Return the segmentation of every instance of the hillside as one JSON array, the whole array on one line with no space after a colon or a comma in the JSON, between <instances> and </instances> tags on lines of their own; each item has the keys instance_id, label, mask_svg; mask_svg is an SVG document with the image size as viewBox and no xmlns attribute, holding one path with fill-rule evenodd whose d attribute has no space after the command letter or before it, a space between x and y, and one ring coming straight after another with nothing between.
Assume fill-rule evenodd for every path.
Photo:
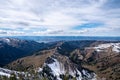
<instances>
[{"instance_id":1,"label":"hillside","mask_svg":"<svg viewBox=\"0 0 120 80\"><path fill-rule=\"evenodd\" d=\"M46 44L42 43L40 43L33 41L22 40L13 38L0 38L0 66L3 66L19 58L24 57L30 55L34 52L45 48Z\"/></svg>"},{"instance_id":2,"label":"hillside","mask_svg":"<svg viewBox=\"0 0 120 80\"><path fill-rule=\"evenodd\" d=\"M119 75L120 65L119 66L120 60L120 42L118 41L68 41L56 42L50 46L45 50L40 51L33 53L33 55L21 58L7 65L6 67L10 69L17 70L26 71L30 71L31 69L36 70L40 70L42 74L46 74L45 76L53 80L57 80L56 79L53 79L53 75L54 75L54 77L59 75L64 74L63 76L67 75L65 74L71 75L71 73L69 73L69 70L70 66L76 70L77 69L79 70L82 75L82 70L86 69L85 70L90 73L87 74L91 74L92 71L93 72L97 75L96 79L99 80L103 79L110 80L118 80L120 79ZM46 70L46 65L47 67L49 66L47 73L45 72L44 71L44 66ZM64 69L60 70L61 72L59 72L59 70L61 64L63 65L62 68ZM74 76L74 70L71 72L73 73L72 76L73 77L77 78L77 76ZM87 75L87 77L84 77L88 80L90 80ZM47 60L47 64L50 64L50 66L45 64ZM53 67L59 67L54 71L55 68ZM81 79L83 78L83 75L80 76L82 76ZM50 71L49 73L49 69L50 67ZM66 72L63 73L63 70L64 71ZM57 73L54 72L58 71ZM53 58L55 59L50 59ZM52 74L51 72L52 69ZM58 64L59 62L60 64ZM80 80L79 78L78 80ZM72 65L74 66L71 66Z\"/></svg>"}]
</instances>

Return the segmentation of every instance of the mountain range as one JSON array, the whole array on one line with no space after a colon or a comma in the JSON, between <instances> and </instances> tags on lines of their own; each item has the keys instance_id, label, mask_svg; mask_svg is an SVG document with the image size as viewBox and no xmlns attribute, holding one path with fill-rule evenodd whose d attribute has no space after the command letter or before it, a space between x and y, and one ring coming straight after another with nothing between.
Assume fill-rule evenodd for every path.
<instances>
[{"instance_id":1,"label":"mountain range","mask_svg":"<svg viewBox=\"0 0 120 80\"><path fill-rule=\"evenodd\" d=\"M61 41L57 41L45 43L41 43L29 40L23 40L12 38L0 38L0 67L1 65L0 71L1 79L3 79L2 75L3 76L6 76L8 80L11 78L11 74L15 76L19 80L120 80L120 76L119 78L120 72L120 41L109 41L99 40L101 41L95 40L77 40Z\"/></svg>"}]
</instances>

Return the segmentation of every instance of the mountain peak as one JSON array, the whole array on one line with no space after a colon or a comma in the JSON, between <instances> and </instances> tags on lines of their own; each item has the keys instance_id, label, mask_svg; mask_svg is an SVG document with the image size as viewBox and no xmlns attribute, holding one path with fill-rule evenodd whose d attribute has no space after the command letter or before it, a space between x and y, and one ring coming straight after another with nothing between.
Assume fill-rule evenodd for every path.
<instances>
[{"instance_id":1,"label":"mountain peak","mask_svg":"<svg viewBox=\"0 0 120 80\"><path fill-rule=\"evenodd\" d=\"M42 76L45 76L50 80L50 79L55 80L62 80L67 76L68 79L70 80L74 78L76 78L76 80L80 80L85 79L85 78L90 80L95 79L96 75L95 77L95 73L94 73L82 68L82 67L76 64L75 64L71 61L70 60L68 57L60 55L61 54L56 54L52 55L53 56L47 58L43 66L41 72L40 70L40 74L45 74Z\"/></svg>"}]
</instances>

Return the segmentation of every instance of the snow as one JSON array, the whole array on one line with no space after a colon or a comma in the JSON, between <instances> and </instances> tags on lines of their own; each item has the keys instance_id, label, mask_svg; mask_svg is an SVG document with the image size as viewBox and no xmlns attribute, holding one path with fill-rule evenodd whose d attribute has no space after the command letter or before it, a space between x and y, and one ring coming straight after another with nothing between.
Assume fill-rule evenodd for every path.
<instances>
[{"instance_id":1,"label":"snow","mask_svg":"<svg viewBox=\"0 0 120 80\"><path fill-rule=\"evenodd\" d=\"M2 76L5 76L10 77L10 74L2 72L0 72L1 77Z\"/></svg>"},{"instance_id":2,"label":"snow","mask_svg":"<svg viewBox=\"0 0 120 80\"><path fill-rule=\"evenodd\" d=\"M67 71L65 70L65 66L60 62L56 59L54 59L54 62L50 64L46 64L44 65L48 65L50 69L51 69L54 76L56 76L58 80L62 80L59 76L61 75L59 74L64 74L65 75ZM70 66L69 68L69 72L68 73L74 77L76 77L76 79L78 80L82 80L82 73L76 68L73 70ZM85 69L83 73L87 76L88 76L88 78L92 77L91 76L88 72L85 72ZM76 75L77 73L79 76L77 78ZM95 78L93 80L97 80ZM41 68L40 70L42 70ZM91 80L93 79L90 79Z\"/></svg>"},{"instance_id":3,"label":"snow","mask_svg":"<svg viewBox=\"0 0 120 80\"><path fill-rule=\"evenodd\" d=\"M87 72L89 71L83 70L82 69L83 74L87 76L89 78L91 78L91 75Z\"/></svg>"},{"instance_id":4,"label":"snow","mask_svg":"<svg viewBox=\"0 0 120 80\"><path fill-rule=\"evenodd\" d=\"M93 48L97 50L96 51L100 52L101 51L105 50L106 48L110 48L111 46L112 50L113 51L119 53L120 51L120 43L108 43L104 44L101 44L96 47Z\"/></svg>"},{"instance_id":5,"label":"snow","mask_svg":"<svg viewBox=\"0 0 120 80\"><path fill-rule=\"evenodd\" d=\"M7 43L10 43L10 39L7 38L5 39Z\"/></svg>"},{"instance_id":6,"label":"snow","mask_svg":"<svg viewBox=\"0 0 120 80\"><path fill-rule=\"evenodd\" d=\"M90 80L97 80L97 75L94 73L93 72L91 76L88 72L88 71L83 69L82 71L83 75L87 76L89 79Z\"/></svg>"},{"instance_id":7,"label":"snow","mask_svg":"<svg viewBox=\"0 0 120 80\"><path fill-rule=\"evenodd\" d=\"M38 72L40 72L44 69L40 68L39 67Z\"/></svg>"},{"instance_id":8,"label":"snow","mask_svg":"<svg viewBox=\"0 0 120 80\"><path fill-rule=\"evenodd\" d=\"M82 70L83 74L89 77L90 77L90 76L86 70Z\"/></svg>"},{"instance_id":9,"label":"snow","mask_svg":"<svg viewBox=\"0 0 120 80\"><path fill-rule=\"evenodd\" d=\"M1 38L0 41L7 42L5 43L10 43L10 39L8 38Z\"/></svg>"},{"instance_id":10,"label":"snow","mask_svg":"<svg viewBox=\"0 0 120 80\"><path fill-rule=\"evenodd\" d=\"M48 65L51 69L53 72L53 74L59 77L60 74L65 74L65 71L63 65L60 63L55 59L53 60L56 61L51 64L48 64Z\"/></svg>"},{"instance_id":11,"label":"snow","mask_svg":"<svg viewBox=\"0 0 120 80\"><path fill-rule=\"evenodd\" d=\"M19 74L23 74L23 75L27 73L23 72L20 72L16 71L3 68L0 68L0 75L3 76L10 77L12 73L15 73L17 77L19 72Z\"/></svg>"},{"instance_id":12,"label":"snow","mask_svg":"<svg viewBox=\"0 0 120 80\"><path fill-rule=\"evenodd\" d=\"M11 71L7 69L1 68L0 69L0 75L10 77Z\"/></svg>"},{"instance_id":13,"label":"snow","mask_svg":"<svg viewBox=\"0 0 120 80\"><path fill-rule=\"evenodd\" d=\"M7 43L11 44L9 43L13 42L19 42L21 40L14 38L0 38L0 41Z\"/></svg>"},{"instance_id":14,"label":"snow","mask_svg":"<svg viewBox=\"0 0 120 80\"><path fill-rule=\"evenodd\" d=\"M78 69L77 72L79 75L79 77L77 77L77 80L82 80L82 76L80 71Z\"/></svg>"},{"instance_id":15,"label":"snow","mask_svg":"<svg viewBox=\"0 0 120 80\"><path fill-rule=\"evenodd\" d=\"M66 72L64 65L60 62L58 60L54 59L55 62L51 63L53 64L47 64L51 69L54 76L58 76L57 77L58 80L63 80L59 78L60 74L64 74L65 76ZM69 74L75 77L75 71L73 71L70 67L69 69ZM82 79L77 79L80 80ZM81 74L81 73L80 72L80 74Z\"/></svg>"}]
</instances>

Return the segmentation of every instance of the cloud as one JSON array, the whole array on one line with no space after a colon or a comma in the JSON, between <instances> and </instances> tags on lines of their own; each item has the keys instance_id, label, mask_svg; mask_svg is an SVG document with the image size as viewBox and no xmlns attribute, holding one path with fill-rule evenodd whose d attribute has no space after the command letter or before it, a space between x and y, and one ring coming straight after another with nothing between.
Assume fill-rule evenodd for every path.
<instances>
[{"instance_id":1,"label":"cloud","mask_svg":"<svg viewBox=\"0 0 120 80\"><path fill-rule=\"evenodd\" d=\"M93 36L117 36L115 35L120 36L119 32L120 30L120 23L119 25L120 17L120 1L118 0L0 0L0 30L1 30L0 34L3 35L5 29L5 33L7 33L7 35L35 35L33 34L42 35L83 35L88 36L86 35ZM100 23L99 27L95 24ZM87 26L85 26L85 24L89 25L89 27ZM77 27L78 27L76 30L74 29ZM105 33L102 32L105 31Z\"/></svg>"},{"instance_id":2,"label":"cloud","mask_svg":"<svg viewBox=\"0 0 120 80\"><path fill-rule=\"evenodd\" d=\"M10 31L6 30L0 30L0 36L20 36L26 34L24 32L20 31L14 31L16 30L12 31L8 30Z\"/></svg>"},{"instance_id":3,"label":"cloud","mask_svg":"<svg viewBox=\"0 0 120 80\"><path fill-rule=\"evenodd\" d=\"M0 30L0 34L5 35L3 34L7 34L7 32L2 30Z\"/></svg>"}]
</instances>

